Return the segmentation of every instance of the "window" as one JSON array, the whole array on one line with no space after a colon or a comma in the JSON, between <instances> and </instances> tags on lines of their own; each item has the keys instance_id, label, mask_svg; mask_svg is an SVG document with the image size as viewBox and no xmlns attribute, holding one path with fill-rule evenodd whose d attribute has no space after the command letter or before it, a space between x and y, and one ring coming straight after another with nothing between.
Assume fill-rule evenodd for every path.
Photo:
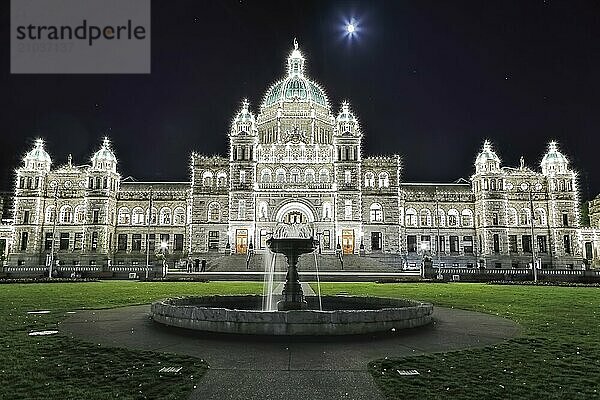
<instances>
[{"instance_id":1,"label":"window","mask_svg":"<svg viewBox=\"0 0 600 400\"><path fill-rule=\"evenodd\" d=\"M417 226L417 214L415 209L409 208L406 212L405 221L406 219L406 226L414 227Z\"/></svg>"},{"instance_id":2,"label":"window","mask_svg":"<svg viewBox=\"0 0 600 400\"><path fill-rule=\"evenodd\" d=\"M74 236L74 247L73 245L74 250L81 250L83 245L83 236L82 232L76 232Z\"/></svg>"},{"instance_id":3,"label":"window","mask_svg":"<svg viewBox=\"0 0 600 400\"><path fill-rule=\"evenodd\" d=\"M517 213L516 209L514 208L508 208L507 211L507 219L508 225L512 226L516 226L518 222Z\"/></svg>"},{"instance_id":4,"label":"window","mask_svg":"<svg viewBox=\"0 0 600 400\"><path fill-rule=\"evenodd\" d=\"M315 181L315 171L312 169L307 169L305 173L305 179L307 183L314 183Z\"/></svg>"},{"instance_id":5,"label":"window","mask_svg":"<svg viewBox=\"0 0 600 400\"><path fill-rule=\"evenodd\" d=\"M98 224L99 222L99 210L93 210L93 224Z\"/></svg>"},{"instance_id":6,"label":"window","mask_svg":"<svg viewBox=\"0 0 600 400\"><path fill-rule=\"evenodd\" d=\"M388 187L389 185L389 177L387 173L385 172L383 172L379 174L379 187L381 188Z\"/></svg>"},{"instance_id":7,"label":"window","mask_svg":"<svg viewBox=\"0 0 600 400\"><path fill-rule=\"evenodd\" d=\"M276 179L277 183L284 183L286 180L286 175L285 170L284 170L280 168L276 172Z\"/></svg>"},{"instance_id":8,"label":"window","mask_svg":"<svg viewBox=\"0 0 600 400\"><path fill-rule=\"evenodd\" d=\"M471 210L469 209L464 209L461 214L461 225L465 227L469 227L473 226L473 214Z\"/></svg>"},{"instance_id":9,"label":"window","mask_svg":"<svg viewBox=\"0 0 600 400\"><path fill-rule=\"evenodd\" d=\"M143 225L144 223L144 211L141 207L137 207L133 209L133 224L136 225Z\"/></svg>"},{"instance_id":10,"label":"window","mask_svg":"<svg viewBox=\"0 0 600 400\"><path fill-rule=\"evenodd\" d=\"M99 235L98 232L94 232L92 233L91 242L91 249L93 252L97 251L98 247L98 239Z\"/></svg>"},{"instance_id":11,"label":"window","mask_svg":"<svg viewBox=\"0 0 600 400\"><path fill-rule=\"evenodd\" d=\"M564 235L563 238L563 242L564 250L566 254L571 254L571 244L570 235Z\"/></svg>"},{"instance_id":12,"label":"window","mask_svg":"<svg viewBox=\"0 0 600 400\"><path fill-rule=\"evenodd\" d=\"M500 251L500 243L499 236L498 234L494 234L493 237L493 252L495 253L499 253Z\"/></svg>"},{"instance_id":13,"label":"window","mask_svg":"<svg viewBox=\"0 0 600 400\"><path fill-rule=\"evenodd\" d=\"M417 239L416 235L407 235L407 249L409 253L415 253L417 250Z\"/></svg>"},{"instance_id":14,"label":"window","mask_svg":"<svg viewBox=\"0 0 600 400\"><path fill-rule=\"evenodd\" d=\"M526 209L522 209L520 213L520 224L523 225L529 225L530 223L530 210Z\"/></svg>"},{"instance_id":15,"label":"window","mask_svg":"<svg viewBox=\"0 0 600 400\"><path fill-rule=\"evenodd\" d=\"M217 186L220 187L225 187L227 183L227 176L225 172L219 172L217 175Z\"/></svg>"},{"instance_id":16,"label":"window","mask_svg":"<svg viewBox=\"0 0 600 400\"><path fill-rule=\"evenodd\" d=\"M78 223L84 223L85 219L85 209L83 205L79 205L75 207L75 222Z\"/></svg>"},{"instance_id":17,"label":"window","mask_svg":"<svg viewBox=\"0 0 600 400\"><path fill-rule=\"evenodd\" d=\"M450 236L450 252L451 254L455 254L459 253L459 237L457 236Z\"/></svg>"},{"instance_id":18,"label":"window","mask_svg":"<svg viewBox=\"0 0 600 400\"><path fill-rule=\"evenodd\" d=\"M217 231L209 231L208 234L208 249L211 250L218 250L219 246L219 232Z\"/></svg>"},{"instance_id":19,"label":"window","mask_svg":"<svg viewBox=\"0 0 600 400\"><path fill-rule=\"evenodd\" d=\"M244 183L246 183L246 171L242 170L240 171L239 172L239 182L243 184Z\"/></svg>"},{"instance_id":20,"label":"window","mask_svg":"<svg viewBox=\"0 0 600 400\"><path fill-rule=\"evenodd\" d=\"M319 179L321 183L329 183L329 171L325 169L321 169L319 173Z\"/></svg>"},{"instance_id":21,"label":"window","mask_svg":"<svg viewBox=\"0 0 600 400\"><path fill-rule=\"evenodd\" d=\"M463 250L465 254L472 254L474 253L473 242L473 237L471 236L464 236L463 239Z\"/></svg>"},{"instance_id":22,"label":"window","mask_svg":"<svg viewBox=\"0 0 600 400\"><path fill-rule=\"evenodd\" d=\"M424 251L430 251L431 249L431 237L428 235L422 235L421 238L421 250Z\"/></svg>"},{"instance_id":23,"label":"window","mask_svg":"<svg viewBox=\"0 0 600 400\"><path fill-rule=\"evenodd\" d=\"M531 253L532 251L531 235L523 235L522 238L522 242L523 252L527 253Z\"/></svg>"},{"instance_id":24,"label":"window","mask_svg":"<svg viewBox=\"0 0 600 400\"><path fill-rule=\"evenodd\" d=\"M171 223L171 219L172 213L171 209L167 207L163 207L160 211L160 224L163 225L170 225Z\"/></svg>"},{"instance_id":25,"label":"window","mask_svg":"<svg viewBox=\"0 0 600 400\"><path fill-rule=\"evenodd\" d=\"M142 239L142 235L140 234L133 234L132 237L132 251L141 251L142 246L141 245Z\"/></svg>"},{"instance_id":26,"label":"window","mask_svg":"<svg viewBox=\"0 0 600 400\"><path fill-rule=\"evenodd\" d=\"M151 212L148 210L146 210L146 224L151 223L149 224L155 225L157 222L157 215L158 213L157 208L153 207L152 206ZM147 220L150 219L150 221Z\"/></svg>"},{"instance_id":27,"label":"window","mask_svg":"<svg viewBox=\"0 0 600 400\"><path fill-rule=\"evenodd\" d=\"M431 224L431 213L429 209L422 209L420 212L420 225L423 226L430 226Z\"/></svg>"},{"instance_id":28,"label":"window","mask_svg":"<svg viewBox=\"0 0 600 400\"><path fill-rule=\"evenodd\" d=\"M493 213L492 218L492 225L494 226L498 226L499 224L499 217L498 213Z\"/></svg>"},{"instance_id":29,"label":"window","mask_svg":"<svg viewBox=\"0 0 600 400\"><path fill-rule=\"evenodd\" d=\"M69 248L69 233L60 233L59 245L59 249L62 250L68 250Z\"/></svg>"},{"instance_id":30,"label":"window","mask_svg":"<svg viewBox=\"0 0 600 400\"><path fill-rule=\"evenodd\" d=\"M345 170L344 173L344 180L345 184L351 184L351 171L349 170Z\"/></svg>"},{"instance_id":31,"label":"window","mask_svg":"<svg viewBox=\"0 0 600 400\"><path fill-rule=\"evenodd\" d=\"M73 214L72 207L68 205L65 205L61 207L60 211L60 215L59 219L61 223L72 223L73 219Z\"/></svg>"},{"instance_id":32,"label":"window","mask_svg":"<svg viewBox=\"0 0 600 400\"><path fill-rule=\"evenodd\" d=\"M459 216L458 210L452 209L448 211L448 226L453 227L454 227L458 226Z\"/></svg>"},{"instance_id":33,"label":"window","mask_svg":"<svg viewBox=\"0 0 600 400\"><path fill-rule=\"evenodd\" d=\"M55 208L54 206L50 206L46 208L45 222L48 224L50 223L54 223L55 219Z\"/></svg>"},{"instance_id":34,"label":"window","mask_svg":"<svg viewBox=\"0 0 600 400\"><path fill-rule=\"evenodd\" d=\"M508 236L509 242L509 249L510 253L515 253L515 255L518 251L517 244L517 235L510 235Z\"/></svg>"},{"instance_id":35,"label":"window","mask_svg":"<svg viewBox=\"0 0 600 400\"><path fill-rule=\"evenodd\" d=\"M213 182L213 176L212 172L208 171L205 171L202 176L202 182L203 186L208 186L206 187L212 186Z\"/></svg>"},{"instance_id":36,"label":"window","mask_svg":"<svg viewBox=\"0 0 600 400\"><path fill-rule=\"evenodd\" d=\"M184 225L185 223L185 212L184 208L180 207L176 207L174 211L174 216L173 221L175 225Z\"/></svg>"},{"instance_id":37,"label":"window","mask_svg":"<svg viewBox=\"0 0 600 400\"><path fill-rule=\"evenodd\" d=\"M245 219L246 215L246 201L243 199L242 199L238 201L238 219L240 220Z\"/></svg>"},{"instance_id":38,"label":"window","mask_svg":"<svg viewBox=\"0 0 600 400\"><path fill-rule=\"evenodd\" d=\"M374 175L372 172L367 172L365 175L365 187L373 187L375 186L375 182Z\"/></svg>"},{"instance_id":39,"label":"window","mask_svg":"<svg viewBox=\"0 0 600 400\"><path fill-rule=\"evenodd\" d=\"M184 235L182 234L174 234L174 250L177 251L183 251Z\"/></svg>"},{"instance_id":40,"label":"window","mask_svg":"<svg viewBox=\"0 0 600 400\"><path fill-rule=\"evenodd\" d=\"M300 181L300 171L297 169L295 168L291 170L290 175L290 181L293 183L299 183Z\"/></svg>"},{"instance_id":41,"label":"window","mask_svg":"<svg viewBox=\"0 0 600 400\"><path fill-rule=\"evenodd\" d=\"M53 236L52 232L47 232L45 235L45 242L44 249L47 250L47 251L52 249Z\"/></svg>"},{"instance_id":42,"label":"window","mask_svg":"<svg viewBox=\"0 0 600 400\"><path fill-rule=\"evenodd\" d=\"M370 221L373 222L382 222L383 220L382 208L380 204L378 203L373 203L370 207Z\"/></svg>"},{"instance_id":43,"label":"window","mask_svg":"<svg viewBox=\"0 0 600 400\"><path fill-rule=\"evenodd\" d=\"M156 247L155 245L156 239L156 234L151 234L149 235L148 236L148 248L150 251L154 251Z\"/></svg>"},{"instance_id":44,"label":"window","mask_svg":"<svg viewBox=\"0 0 600 400\"><path fill-rule=\"evenodd\" d=\"M344 216L345 220L351 220L352 218L352 200L345 200L344 207Z\"/></svg>"},{"instance_id":45,"label":"window","mask_svg":"<svg viewBox=\"0 0 600 400\"><path fill-rule=\"evenodd\" d=\"M444 210L438 208L437 211L437 226L443 227L446 223L446 219Z\"/></svg>"},{"instance_id":46,"label":"window","mask_svg":"<svg viewBox=\"0 0 600 400\"><path fill-rule=\"evenodd\" d=\"M445 237L443 236L437 236L436 250L441 253L444 253L445 251Z\"/></svg>"},{"instance_id":47,"label":"window","mask_svg":"<svg viewBox=\"0 0 600 400\"><path fill-rule=\"evenodd\" d=\"M263 169L261 173L261 182L264 183L270 183L272 178L271 170L267 169Z\"/></svg>"},{"instance_id":48,"label":"window","mask_svg":"<svg viewBox=\"0 0 600 400\"><path fill-rule=\"evenodd\" d=\"M128 237L127 239L127 234L118 234L117 239L117 249L120 251L126 251L127 249L127 243Z\"/></svg>"},{"instance_id":49,"label":"window","mask_svg":"<svg viewBox=\"0 0 600 400\"><path fill-rule=\"evenodd\" d=\"M29 224L30 216L30 212L29 210L25 210L23 213L23 224Z\"/></svg>"},{"instance_id":50,"label":"window","mask_svg":"<svg viewBox=\"0 0 600 400\"><path fill-rule=\"evenodd\" d=\"M20 249L21 251L25 251L27 250L28 242L28 232L22 232L21 234Z\"/></svg>"},{"instance_id":51,"label":"window","mask_svg":"<svg viewBox=\"0 0 600 400\"><path fill-rule=\"evenodd\" d=\"M566 213L562 213L562 220L563 226L568 227L569 225L569 221L568 214Z\"/></svg>"},{"instance_id":52,"label":"window","mask_svg":"<svg viewBox=\"0 0 600 400\"><path fill-rule=\"evenodd\" d=\"M538 247L538 251L541 253L547 253L547 239L545 235L539 235L538 237L537 235Z\"/></svg>"},{"instance_id":53,"label":"window","mask_svg":"<svg viewBox=\"0 0 600 400\"><path fill-rule=\"evenodd\" d=\"M378 251L382 249L382 233L380 232L371 232L371 250L376 251Z\"/></svg>"},{"instance_id":54,"label":"window","mask_svg":"<svg viewBox=\"0 0 600 400\"><path fill-rule=\"evenodd\" d=\"M160 242L161 248L165 248L168 246L170 238L170 235L168 234L160 234Z\"/></svg>"}]
</instances>

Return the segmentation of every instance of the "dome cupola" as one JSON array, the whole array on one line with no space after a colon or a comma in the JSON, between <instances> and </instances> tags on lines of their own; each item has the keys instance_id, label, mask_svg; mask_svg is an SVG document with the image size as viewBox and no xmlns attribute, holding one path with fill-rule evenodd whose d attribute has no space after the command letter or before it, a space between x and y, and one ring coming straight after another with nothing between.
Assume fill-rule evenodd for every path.
<instances>
[{"instance_id":1,"label":"dome cupola","mask_svg":"<svg viewBox=\"0 0 600 400\"><path fill-rule=\"evenodd\" d=\"M104 170L114 172L116 172L117 159L113 152L111 148L110 140L106 136L103 140L102 147L94 154L91 160L92 162L92 168L96 170Z\"/></svg>"},{"instance_id":2,"label":"dome cupola","mask_svg":"<svg viewBox=\"0 0 600 400\"><path fill-rule=\"evenodd\" d=\"M46 172L50 171L50 168L52 163L51 158L45 150L44 145L44 141L41 139L37 139L32 150L27 153L23 160L25 168L29 170L38 170Z\"/></svg>"},{"instance_id":3,"label":"dome cupola","mask_svg":"<svg viewBox=\"0 0 600 400\"><path fill-rule=\"evenodd\" d=\"M240 111L237 114L232 123L231 134L236 135L241 133L250 134L254 134L256 131L255 121L255 117L253 113L249 110L249 103L247 99L242 100L242 106Z\"/></svg>"},{"instance_id":4,"label":"dome cupola","mask_svg":"<svg viewBox=\"0 0 600 400\"><path fill-rule=\"evenodd\" d=\"M294 48L287 60L287 76L270 87L265 96L262 105L263 108L268 107L286 102L312 102L324 107L329 107L327 97L323 89L315 82L307 78L304 73L305 65L305 59L299 49L296 39L294 39Z\"/></svg>"},{"instance_id":5,"label":"dome cupola","mask_svg":"<svg viewBox=\"0 0 600 400\"><path fill-rule=\"evenodd\" d=\"M342 102L340 111L336 119L338 131L338 133L342 135L346 134L350 134L354 135L359 133L359 129L358 122L354 114L350 109L349 101Z\"/></svg>"},{"instance_id":6,"label":"dome cupola","mask_svg":"<svg viewBox=\"0 0 600 400\"><path fill-rule=\"evenodd\" d=\"M566 173L568 168L568 160L558 149L557 142L551 141L548 146L548 149L542 160L540 164L543 174L548 175L558 173Z\"/></svg>"},{"instance_id":7,"label":"dome cupola","mask_svg":"<svg viewBox=\"0 0 600 400\"><path fill-rule=\"evenodd\" d=\"M500 170L500 160L499 158L493 149L490 141L485 139L482 149L478 155L475 162L476 169L476 173L497 172Z\"/></svg>"}]
</instances>

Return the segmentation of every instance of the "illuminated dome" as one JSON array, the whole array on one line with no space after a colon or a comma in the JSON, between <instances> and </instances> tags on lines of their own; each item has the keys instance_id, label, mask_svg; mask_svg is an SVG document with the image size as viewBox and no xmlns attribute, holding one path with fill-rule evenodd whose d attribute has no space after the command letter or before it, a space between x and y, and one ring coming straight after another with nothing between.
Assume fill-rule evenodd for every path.
<instances>
[{"instance_id":1,"label":"illuminated dome","mask_svg":"<svg viewBox=\"0 0 600 400\"><path fill-rule=\"evenodd\" d=\"M91 159L92 163L92 168L97 169L108 170L116 172L116 167L117 161L116 157L113 152L110 145L110 140L105 136L101 149L97 151Z\"/></svg>"},{"instance_id":2,"label":"illuminated dome","mask_svg":"<svg viewBox=\"0 0 600 400\"><path fill-rule=\"evenodd\" d=\"M27 153L23 160L25 165L25 168L34 170L39 169L49 171L51 163L52 163L50 155L45 151L44 146L44 141L41 139L37 139L32 150Z\"/></svg>"},{"instance_id":3,"label":"illuminated dome","mask_svg":"<svg viewBox=\"0 0 600 400\"><path fill-rule=\"evenodd\" d=\"M288 75L284 79L277 82L267 91L263 102L262 107L268 107L283 102L292 102L296 101L307 102L313 102L324 107L328 107L328 100L323 89L316 83L307 78L304 74L304 66L305 60L298 48L297 40L294 40L294 49L288 58L287 63L288 66L287 71Z\"/></svg>"},{"instance_id":4,"label":"illuminated dome","mask_svg":"<svg viewBox=\"0 0 600 400\"><path fill-rule=\"evenodd\" d=\"M244 99L242 103L242 107L235 117L232 124L232 130L231 132L233 135L241 133L251 134L256 130L255 123L255 117L253 113L249 110L249 103L247 99Z\"/></svg>"},{"instance_id":5,"label":"illuminated dome","mask_svg":"<svg viewBox=\"0 0 600 400\"><path fill-rule=\"evenodd\" d=\"M553 141L549 143L548 150L544 156L541 162L541 167L544 174L551 173L560 173L567 172L568 160L558 149L557 143Z\"/></svg>"},{"instance_id":6,"label":"illuminated dome","mask_svg":"<svg viewBox=\"0 0 600 400\"><path fill-rule=\"evenodd\" d=\"M491 142L485 139L484 144L482 149L478 155L475 162L476 168L476 173L482 172L486 172L495 171L499 170L500 166L500 160L499 158L492 148Z\"/></svg>"}]
</instances>

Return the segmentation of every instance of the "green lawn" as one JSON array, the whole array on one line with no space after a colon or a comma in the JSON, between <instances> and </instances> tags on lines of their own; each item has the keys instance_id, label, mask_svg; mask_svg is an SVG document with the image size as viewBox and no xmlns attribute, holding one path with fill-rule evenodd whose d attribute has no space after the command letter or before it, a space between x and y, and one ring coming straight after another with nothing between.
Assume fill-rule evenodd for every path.
<instances>
[{"instance_id":1,"label":"green lawn","mask_svg":"<svg viewBox=\"0 0 600 400\"><path fill-rule=\"evenodd\" d=\"M522 336L499 345L478 349L396 359L390 353L390 358L370 363L369 368L376 381L389 399L588 399L600 397L600 288L590 288L503 286L476 284L425 284L323 283L322 294L334 294L344 291L355 294L390 297L405 297L432 302L436 305L485 312L509 318L521 324L523 328ZM397 369L417 369L422 375L415 377L403 377L396 373Z\"/></svg>"},{"instance_id":2,"label":"green lawn","mask_svg":"<svg viewBox=\"0 0 600 400\"><path fill-rule=\"evenodd\" d=\"M515 320L523 326L523 336L506 343L487 348L399 359L377 360L368 365L378 384L389 398L400 399L583 399L598 398L600 389L600 288L580 288L499 286L473 284L406 284L322 283L323 294L334 294L344 291L354 294L403 297L430 301L439 306L457 307L500 315ZM83 308L100 308L145 303L164 297L180 295L261 293L262 283L176 283L164 282L146 283L109 281L93 283L0 285L0 399L150 399L185 399L208 367L197 358L103 347L60 336L29 337L26 332L54 327L67 316L66 312ZM164 365L184 366L182 375L161 375L157 371ZM417 377L399 377L395 369L418 369L422 374ZM42 315L26 314L32 310L51 310L52 314Z\"/></svg>"},{"instance_id":3,"label":"green lawn","mask_svg":"<svg viewBox=\"0 0 600 400\"><path fill-rule=\"evenodd\" d=\"M108 282L52 284L22 284L0 285L0 399L67 399L102 400L111 398L126 399L185 399L206 370L207 365L196 358L174 355L103 347L61 336L31 337L26 334L32 330L52 329L67 316L66 312L86 308L102 308L145 303L167 296L232 293L261 293L263 284L253 283L147 283L107 281ZM183 366L182 374L159 374L159 369L164 366ZM52 314L38 315L26 314L32 310L51 310Z\"/></svg>"}]
</instances>

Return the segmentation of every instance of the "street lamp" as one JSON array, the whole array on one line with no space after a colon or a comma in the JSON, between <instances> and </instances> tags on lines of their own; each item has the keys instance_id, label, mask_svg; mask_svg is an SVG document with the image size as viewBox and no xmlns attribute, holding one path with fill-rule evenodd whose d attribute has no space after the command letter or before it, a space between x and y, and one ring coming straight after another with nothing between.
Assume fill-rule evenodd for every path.
<instances>
[{"instance_id":1,"label":"street lamp","mask_svg":"<svg viewBox=\"0 0 600 400\"><path fill-rule=\"evenodd\" d=\"M425 241L421 241L420 245L420 249L422 253L421 272L421 278L425 278L425 263L426 253L429 249L429 243Z\"/></svg>"},{"instance_id":2,"label":"street lamp","mask_svg":"<svg viewBox=\"0 0 600 400\"><path fill-rule=\"evenodd\" d=\"M167 276L166 275L167 270L166 255L166 250L168 246L167 242L166 241L162 241L160 245L161 249L161 252L163 260L163 277Z\"/></svg>"}]
</instances>

